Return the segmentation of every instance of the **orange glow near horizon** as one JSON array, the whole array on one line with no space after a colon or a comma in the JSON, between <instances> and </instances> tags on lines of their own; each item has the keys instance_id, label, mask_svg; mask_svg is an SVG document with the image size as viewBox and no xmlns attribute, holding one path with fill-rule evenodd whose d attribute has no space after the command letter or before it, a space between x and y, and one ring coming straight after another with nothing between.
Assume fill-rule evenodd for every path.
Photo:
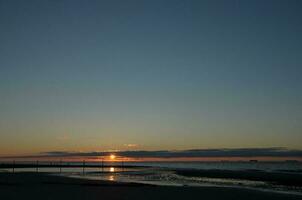
<instances>
[{"instance_id":1,"label":"orange glow near horizon","mask_svg":"<svg viewBox=\"0 0 302 200\"><path fill-rule=\"evenodd\" d=\"M110 155L110 160L115 160L116 156L113 154Z\"/></svg>"}]
</instances>

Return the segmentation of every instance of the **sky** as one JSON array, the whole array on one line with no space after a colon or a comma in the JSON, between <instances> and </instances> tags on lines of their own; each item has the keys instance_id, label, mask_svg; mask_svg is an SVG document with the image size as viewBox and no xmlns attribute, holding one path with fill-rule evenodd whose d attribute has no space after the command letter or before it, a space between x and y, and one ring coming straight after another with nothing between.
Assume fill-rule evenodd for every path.
<instances>
[{"instance_id":1,"label":"sky","mask_svg":"<svg viewBox=\"0 0 302 200\"><path fill-rule=\"evenodd\" d=\"M203 1L195 0L61 0L0 0L0 155L21 155L55 151L70 152L108 151L112 150L131 151L141 150L146 151L197 149L281 148L302 150L302 22L301 1L269 0L207 0Z\"/></svg>"}]
</instances>

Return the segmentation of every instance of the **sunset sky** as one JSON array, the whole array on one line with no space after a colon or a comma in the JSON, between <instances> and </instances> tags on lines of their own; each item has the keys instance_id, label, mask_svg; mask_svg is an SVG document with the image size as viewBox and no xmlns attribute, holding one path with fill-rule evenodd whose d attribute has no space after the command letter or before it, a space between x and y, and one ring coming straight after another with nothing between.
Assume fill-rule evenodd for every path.
<instances>
[{"instance_id":1,"label":"sunset sky","mask_svg":"<svg viewBox=\"0 0 302 200\"><path fill-rule=\"evenodd\" d=\"M151 151L166 150L262 148L280 148L302 150L302 1L268 0L230 0L226 1L212 0L203 1L197 0L75 0L0 0L0 156L38 154L42 152L98 152L115 150L124 151ZM271 156L276 154L269 153L265 156ZM202 152L199 156L208 156ZM302 155L301 151L295 155Z\"/></svg>"}]
</instances>

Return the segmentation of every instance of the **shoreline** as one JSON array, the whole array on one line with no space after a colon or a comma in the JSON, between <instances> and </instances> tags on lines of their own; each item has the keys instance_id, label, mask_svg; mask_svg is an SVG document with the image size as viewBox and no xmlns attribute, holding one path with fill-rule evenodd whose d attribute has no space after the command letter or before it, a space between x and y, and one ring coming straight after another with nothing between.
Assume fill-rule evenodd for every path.
<instances>
[{"instance_id":1,"label":"shoreline","mask_svg":"<svg viewBox=\"0 0 302 200\"><path fill-rule=\"evenodd\" d=\"M252 190L270 192L274 193L289 194L293 194L297 195L302 196L302 190L297 190L293 189L288 186L284 185L277 185L269 184L265 187L240 184L234 184L236 183L230 184L225 183L209 182L198 183L186 184L169 182L153 181L145 181L135 180L129 181L121 179L118 179L113 181L127 184L128 183L134 183L146 185L157 186L163 186L184 187L210 187L227 188L248 189ZM108 180L108 178L101 178L96 176L78 175L58 174L58 176L68 177L77 179L90 180L94 180L107 181L112 182L113 180ZM249 181L251 180L235 179L231 179L231 181ZM228 180L229 176L224 176L226 177L220 177L223 179ZM196 178L202 178L202 177L193 177ZM241 173L244 171L237 171ZM191 177L189 176L185 176L189 178ZM207 178L208 177L204 177L203 178Z\"/></svg>"},{"instance_id":2,"label":"shoreline","mask_svg":"<svg viewBox=\"0 0 302 200\"><path fill-rule=\"evenodd\" d=\"M302 187L302 174L300 173L294 173L275 171L270 172L257 170L219 170L215 169L207 170L203 170L197 169L199 170L192 169L188 170L184 169L185 170L174 170L175 173L182 176L189 177L197 177L216 178L233 179L253 181L260 181L269 183L272 185L280 185L292 187Z\"/></svg>"},{"instance_id":3,"label":"shoreline","mask_svg":"<svg viewBox=\"0 0 302 200\"><path fill-rule=\"evenodd\" d=\"M225 199L223 200L234 199L277 199L302 199L301 195L279 193L242 188L226 187L213 187L209 186L205 187L189 187L185 186L181 187L169 186L158 186L135 183L128 183L109 181L91 180L53 175L48 173L21 172L17 173L6 173L2 172L0 175L0 199L40 199L44 196L45 199L100 199L104 198L109 200L114 199L167 199L182 199L190 197L193 199L200 197L207 199Z\"/></svg>"}]
</instances>

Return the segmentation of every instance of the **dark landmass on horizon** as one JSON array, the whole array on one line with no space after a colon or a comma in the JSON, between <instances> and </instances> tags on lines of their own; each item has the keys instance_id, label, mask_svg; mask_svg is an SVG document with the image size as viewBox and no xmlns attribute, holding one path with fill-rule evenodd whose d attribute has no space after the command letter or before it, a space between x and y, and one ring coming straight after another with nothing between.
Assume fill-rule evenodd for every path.
<instances>
[{"instance_id":1,"label":"dark landmass on horizon","mask_svg":"<svg viewBox=\"0 0 302 200\"><path fill-rule=\"evenodd\" d=\"M89 157L102 157L107 156L111 154L115 154L121 157L132 158L188 158L211 157L215 158L228 157L244 157L246 158L259 157L292 158L302 158L302 150L298 149L291 149L283 147L271 147L269 148L220 148L198 149L176 150L158 150L148 151L144 150L120 151L93 151L87 152L65 151L57 151L41 152L36 154L28 155L4 156L0 157L1 158L7 159L22 158L26 159L43 158L54 158Z\"/></svg>"}]
</instances>

